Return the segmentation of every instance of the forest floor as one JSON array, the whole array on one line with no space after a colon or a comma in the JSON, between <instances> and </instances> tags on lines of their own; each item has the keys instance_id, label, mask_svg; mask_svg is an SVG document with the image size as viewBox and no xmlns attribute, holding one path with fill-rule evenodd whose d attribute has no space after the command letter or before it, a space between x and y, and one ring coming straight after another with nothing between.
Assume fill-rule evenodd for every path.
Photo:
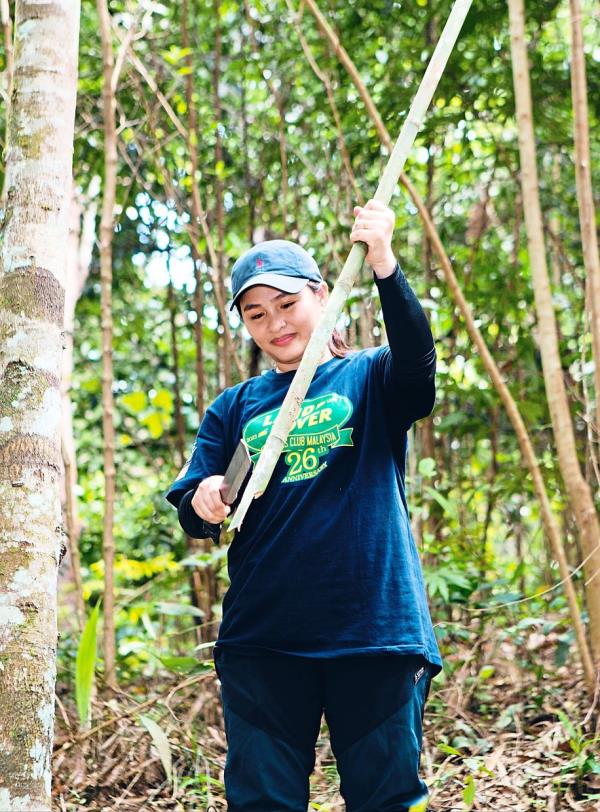
<instances>
[{"instance_id":1,"label":"forest floor","mask_svg":"<svg viewBox=\"0 0 600 812\"><path fill-rule=\"evenodd\" d=\"M452 677L434 681L426 712L422 771L431 791L430 812L459 812L472 809L499 812L523 812L529 810L590 812L600 810L600 763L598 695L593 703L586 692L579 667L570 663L556 666L555 653L545 637L531 633L521 648L512 642L480 643L474 650L459 644L450 658ZM165 810L187 812L223 812L226 808L222 783L226 750L217 677L211 666L205 672L157 686L137 685L94 704L94 724L85 742L77 742L71 689L59 684L54 762L54 793L56 808L64 812L78 810L135 812ZM317 747L316 767L311 779L311 810L338 812L345 808L338 791L339 780L324 723ZM153 719L159 729L150 726L154 736L140 723L140 715ZM171 781L165 776L171 760Z\"/></svg>"}]
</instances>

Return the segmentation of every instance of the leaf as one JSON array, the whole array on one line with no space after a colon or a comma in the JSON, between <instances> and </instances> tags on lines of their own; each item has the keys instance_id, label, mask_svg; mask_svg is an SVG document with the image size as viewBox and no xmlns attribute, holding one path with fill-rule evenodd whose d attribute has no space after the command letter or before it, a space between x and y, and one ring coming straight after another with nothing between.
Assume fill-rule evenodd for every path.
<instances>
[{"instance_id":1,"label":"leaf","mask_svg":"<svg viewBox=\"0 0 600 812\"><path fill-rule=\"evenodd\" d=\"M82 726L86 724L89 718L92 690L96 660L97 638L97 628L100 606L100 601L98 601L89 616L82 633L76 656L76 671L75 675L76 695L76 700L79 718Z\"/></svg>"},{"instance_id":2,"label":"leaf","mask_svg":"<svg viewBox=\"0 0 600 812\"><path fill-rule=\"evenodd\" d=\"M418 473L425 477L430 477L434 475L436 471L436 463L434 459L429 457L427 457L420 460L418 466Z\"/></svg>"},{"instance_id":3,"label":"leaf","mask_svg":"<svg viewBox=\"0 0 600 812\"><path fill-rule=\"evenodd\" d=\"M151 620L146 611L141 616L141 620L144 627L150 639L156 640L157 636L153 625Z\"/></svg>"},{"instance_id":4,"label":"leaf","mask_svg":"<svg viewBox=\"0 0 600 812\"><path fill-rule=\"evenodd\" d=\"M186 656L179 656L165 655L163 656L158 656L158 658L166 668L177 673L189 674L195 670L206 670L201 667L203 663L194 657Z\"/></svg>"},{"instance_id":5,"label":"leaf","mask_svg":"<svg viewBox=\"0 0 600 812\"><path fill-rule=\"evenodd\" d=\"M120 402L136 414L138 414L146 408L147 402L146 394L140 390L123 395Z\"/></svg>"},{"instance_id":6,"label":"leaf","mask_svg":"<svg viewBox=\"0 0 600 812\"><path fill-rule=\"evenodd\" d=\"M152 439L158 439L162 434L164 430L161 415L157 412L151 412L143 418L143 423L149 430Z\"/></svg>"},{"instance_id":7,"label":"leaf","mask_svg":"<svg viewBox=\"0 0 600 812\"><path fill-rule=\"evenodd\" d=\"M444 510L447 515L451 518L457 518L457 506L452 503L438 492L429 486L425 486L424 491L428 493L431 497L437 501Z\"/></svg>"},{"instance_id":8,"label":"leaf","mask_svg":"<svg viewBox=\"0 0 600 812\"><path fill-rule=\"evenodd\" d=\"M449 755L453 755L463 757L461 751L451 746L444 743L437 744L437 747L441 752Z\"/></svg>"},{"instance_id":9,"label":"leaf","mask_svg":"<svg viewBox=\"0 0 600 812\"><path fill-rule=\"evenodd\" d=\"M169 741L165 733L159 725L152 719L144 715L140 715L140 721L149 733L155 746L166 774L169 783L172 783L172 753Z\"/></svg>"},{"instance_id":10,"label":"leaf","mask_svg":"<svg viewBox=\"0 0 600 812\"><path fill-rule=\"evenodd\" d=\"M476 791L476 785L472 774L469 774L466 779L465 784L463 791L463 800L469 810L472 808L475 799Z\"/></svg>"},{"instance_id":11,"label":"leaf","mask_svg":"<svg viewBox=\"0 0 600 812\"><path fill-rule=\"evenodd\" d=\"M205 613L197 607L190 604L161 602L156 604L156 610L161 614L173 616L180 616L191 615L203 618Z\"/></svg>"},{"instance_id":12,"label":"leaf","mask_svg":"<svg viewBox=\"0 0 600 812\"><path fill-rule=\"evenodd\" d=\"M173 409L173 396L171 392L163 388L158 390L155 395L151 399L153 404L157 407L171 413Z\"/></svg>"},{"instance_id":13,"label":"leaf","mask_svg":"<svg viewBox=\"0 0 600 812\"><path fill-rule=\"evenodd\" d=\"M213 647L214 647L215 643L214 641L207 641L209 642L205 642L201 643L194 647L195 652L196 651L206 649Z\"/></svg>"},{"instance_id":14,"label":"leaf","mask_svg":"<svg viewBox=\"0 0 600 812\"><path fill-rule=\"evenodd\" d=\"M191 54L192 50L189 48L182 48L175 45L171 45L170 49L161 51L160 53L164 60L173 66Z\"/></svg>"},{"instance_id":15,"label":"leaf","mask_svg":"<svg viewBox=\"0 0 600 812\"><path fill-rule=\"evenodd\" d=\"M449 592L447 580L437 572L425 572L424 575L425 581L430 595L433 599L436 593L440 595L446 603L449 599Z\"/></svg>"}]
</instances>

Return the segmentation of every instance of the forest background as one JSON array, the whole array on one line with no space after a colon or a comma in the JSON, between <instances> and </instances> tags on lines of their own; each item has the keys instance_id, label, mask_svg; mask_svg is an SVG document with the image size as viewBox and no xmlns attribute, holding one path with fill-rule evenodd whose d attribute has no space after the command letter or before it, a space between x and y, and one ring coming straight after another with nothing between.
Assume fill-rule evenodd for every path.
<instances>
[{"instance_id":1,"label":"forest background","mask_svg":"<svg viewBox=\"0 0 600 812\"><path fill-rule=\"evenodd\" d=\"M231 535L224 531L219 544L185 537L164 495L188 456L204 409L220 391L269 366L235 315L225 311L230 267L240 253L258 240L281 237L298 241L312 252L331 287L349 251L352 208L372 196L388 154L386 134L396 138L452 3L446 0L322 2L282 0L99 3L82 4L64 331L62 448L65 555L60 570L54 798L60 809L222 809L225 743L211 652L227 584L226 554ZM548 348L531 240L531 193L521 173L526 129L515 111L515 0L511 0L512 44L506 3L490 0L472 8L405 169L417 196L400 184L390 203L397 217L393 249L428 315L438 350L436 407L410 432L406 482L413 532L421 554L435 629L446 664L430 696L423 764L435 809L595 809L600 795L597 664L600 629L593 616L596 542L581 527L582 508L565 474L562 437L547 371ZM526 23L535 133L544 256L548 265L559 361L578 468L597 510L600 480L594 345L594 294L582 240L571 83L573 2L528 1ZM582 9L592 186L600 170L600 10L591 0ZM385 342L381 310L370 270L365 267L338 325L355 349ZM312 784L312 809L341 810L334 759L323 734ZM13 61L13 4L3 0L3 97L8 112ZM524 450L523 429L537 460L555 536ZM495 374L476 346L475 333L486 342ZM334 31L333 43L317 20L321 12ZM509 400L523 419L517 426ZM577 638L577 610L584 626Z\"/></svg>"}]
</instances>

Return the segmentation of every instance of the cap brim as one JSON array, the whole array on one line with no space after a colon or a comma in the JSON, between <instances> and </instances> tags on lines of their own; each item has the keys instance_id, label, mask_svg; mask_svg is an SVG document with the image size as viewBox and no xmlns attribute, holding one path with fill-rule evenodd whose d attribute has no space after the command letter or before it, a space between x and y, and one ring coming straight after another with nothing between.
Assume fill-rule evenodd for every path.
<instances>
[{"instance_id":1,"label":"cap brim","mask_svg":"<svg viewBox=\"0 0 600 812\"><path fill-rule=\"evenodd\" d=\"M301 291L310 280L304 277L294 277L281 274L267 272L258 275L249 280L242 286L229 306L229 310L233 309L238 301L242 293L251 287L262 285L275 288L287 293L297 293Z\"/></svg>"}]
</instances>

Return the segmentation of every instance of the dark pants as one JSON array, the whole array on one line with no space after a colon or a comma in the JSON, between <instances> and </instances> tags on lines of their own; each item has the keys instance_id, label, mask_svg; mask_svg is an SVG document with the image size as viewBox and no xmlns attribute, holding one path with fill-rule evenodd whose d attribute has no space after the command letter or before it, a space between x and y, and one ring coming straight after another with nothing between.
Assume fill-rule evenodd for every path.
<instances>
[{"instance_id":1,"label":"dark pants","mask_svg":"<svg viewBox=\"0 0 600 812\"><path fill-rule=\"evenodd\" d=\"M272 653L258 656L238 653L220 646L215 648L215 666L221 682L221 692L228 748L225 770L225 786L229 812L306 812L309 801L309 777L315 765L315 746L324 712L341 781L340 790L348 812L426 812L428 789L419 776L423 712L431 679L428 665L421 656L378 655L331 658L310 658Z\"/></svg>"}]
</instances>

